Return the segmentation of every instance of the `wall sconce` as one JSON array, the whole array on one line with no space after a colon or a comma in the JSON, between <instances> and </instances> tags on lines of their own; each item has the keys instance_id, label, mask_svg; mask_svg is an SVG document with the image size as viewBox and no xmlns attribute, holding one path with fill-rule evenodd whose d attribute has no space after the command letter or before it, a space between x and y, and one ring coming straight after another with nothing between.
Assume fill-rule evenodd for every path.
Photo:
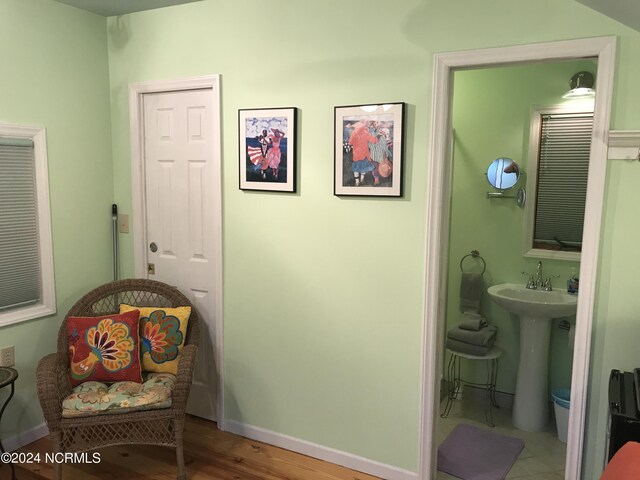
<instances>
[{"instance_id":1,"label":"wall sconce","mask_svg":"<svg viewBox=\"0 0 640 480\"><path fill-rule=\"evenodd\" d=\"M584 70L573 75L570 82L570 90L561 97L566 99L577 98L591 97L595 96L595 90L593 89L594 83L594 78L592 74Z\"/></svg>"}]
</instances>

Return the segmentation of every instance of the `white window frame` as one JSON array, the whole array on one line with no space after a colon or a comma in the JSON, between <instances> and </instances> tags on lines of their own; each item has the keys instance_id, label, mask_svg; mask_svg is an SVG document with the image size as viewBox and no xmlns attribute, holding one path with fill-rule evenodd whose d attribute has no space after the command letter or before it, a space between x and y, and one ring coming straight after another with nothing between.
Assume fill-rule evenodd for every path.
<instances>
[{"instance_id":1,"label":"white window frame","mask_svg":"<svg viewBox=\"0 0 640 480\"><path fill-rule=\"evenodd\" d=\"M49 189L48 162L46 144L46 134L45 129L41 127L0 124L0 136L6 137L32 140L34 145L35 177L37 201L38 231L40 262L41 299L38 303L12 309L0 313L0 327L10 325L37 318L55 314L56 308L53 257Z\"/></svg>"},{"instance_id":2,"label":"white window frame","mask_svg":"<svg viewBox=\"0 0 640 480\"><path fill-rule=\"evenodd\" d=\"M533 106L530 115L530 126L526 189L528 198L525 205L524 230L522 249L524 257L573 261L580 262L581 252L542 249L533 247L534 238L537 190L538 169L540 144L540 132L542 121L541 116L545 114L575 114L584 113L592 107L586 107L582 105L553 105L549 106Z\"/></svg>"}]
</instances>

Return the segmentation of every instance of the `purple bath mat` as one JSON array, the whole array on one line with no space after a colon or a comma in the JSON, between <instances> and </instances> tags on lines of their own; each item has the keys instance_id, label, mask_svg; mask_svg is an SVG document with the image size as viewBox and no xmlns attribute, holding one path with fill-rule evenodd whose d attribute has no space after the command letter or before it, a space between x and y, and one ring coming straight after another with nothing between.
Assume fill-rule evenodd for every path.
<instances>
[{"instance_id":1,"label":"purple bath mat","mask_svg":"<svg viewBox=\"0 0 640 480\"><path fill-rule=\"evenodd\" d=\"M524 446L524 440L495 433L487 429L459 423L438 448L437 469L464 480L504 480Z\"/></svg>"}]
</instances>

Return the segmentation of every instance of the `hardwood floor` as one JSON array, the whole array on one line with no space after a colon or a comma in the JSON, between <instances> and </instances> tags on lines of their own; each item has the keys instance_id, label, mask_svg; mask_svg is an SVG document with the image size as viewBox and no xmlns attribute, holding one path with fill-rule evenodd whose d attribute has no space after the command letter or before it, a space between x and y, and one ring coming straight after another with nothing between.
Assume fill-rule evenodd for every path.
<instances>
[{"instance_id":1,"label":"hardwood floor","mask_svg":"<svg viewBox=\"0 0 640 480\"><path fill-rule=\"evenodd\" d=\"M185 428L185 460L188 480L380 480L375 477L252 440L218 430L215 423L188 416ZM63 480L174 480L176 476L175 454L173 449L147 446L101 448L99 463L64 464L63 469ZM48 480L53 478L53 464L44 461L45 454L52 451L48 438L43 438L17 451L22 452L40 453L42 462L16 465L16 480ZM10 470L5 466L0 466L0 479L10 478Z\"/></svg>"}]
</instances>

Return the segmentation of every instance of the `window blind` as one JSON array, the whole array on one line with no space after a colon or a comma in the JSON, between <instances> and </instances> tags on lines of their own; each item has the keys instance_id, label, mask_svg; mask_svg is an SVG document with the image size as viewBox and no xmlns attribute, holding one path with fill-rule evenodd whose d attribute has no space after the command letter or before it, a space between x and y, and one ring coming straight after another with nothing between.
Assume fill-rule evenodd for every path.
<instances>
[{"instance_id":1,"label":"window blind","mask_svg":"<svg viewBox=\"0 0 640 480\"><path fill-rule=\"evenodd\" d=\"M538 167L537 200L534 240L540 243L580 247L582 240L591 139L593 124L593 113L577 114L563 114L542 115L539 162Z\"/></svg>"},{"instance_id":2,"label":"window blind","mask_svg":"<svg viewBox=\"0 0 640 480\"><path fill-rule=\"evenodd\" d=\"M41 297L41 281L38 230L37 199L35 175L35 164L33 144L30 140L0 138L0 311L38 302Z\"/></svg>"}]
</instances>

